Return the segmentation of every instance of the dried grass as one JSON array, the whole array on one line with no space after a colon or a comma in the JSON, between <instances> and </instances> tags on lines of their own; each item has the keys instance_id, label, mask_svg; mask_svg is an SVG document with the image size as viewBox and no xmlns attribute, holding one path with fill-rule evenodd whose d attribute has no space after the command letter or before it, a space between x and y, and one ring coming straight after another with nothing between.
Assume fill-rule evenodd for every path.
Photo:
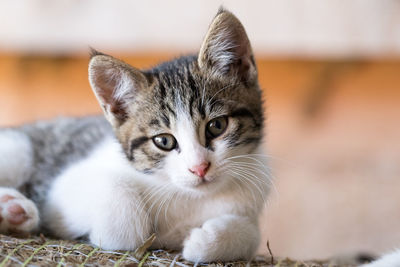
<instances>
[{"instance_id":1,"label":"dried grass","mask_svg":"<svg viewBox=\"0 0 400 267\"><path fill-rule=\"evenodd\" d=\"M162 250L154 250L148 251L147 249L151 244L154 239L153 235L142 247L135 251L109 251L76 241L58 240L48 239L43 236L28 238L18 238L2 235L0 235L0 267L7 266L126 266L132 267L136 266L140 267L145 266L216 266L268 266L285 267L289 266L302 267L329 267L340 266L327 261L309 261L305 262L293 261L289 259L277 259L269 257L258 256L251 262L238 261L229 263L195 264L186 261L181 258L181 254L174 252ZM349 265L340 265L343 266L351 266Z\"/></svg>"}]
</instances>

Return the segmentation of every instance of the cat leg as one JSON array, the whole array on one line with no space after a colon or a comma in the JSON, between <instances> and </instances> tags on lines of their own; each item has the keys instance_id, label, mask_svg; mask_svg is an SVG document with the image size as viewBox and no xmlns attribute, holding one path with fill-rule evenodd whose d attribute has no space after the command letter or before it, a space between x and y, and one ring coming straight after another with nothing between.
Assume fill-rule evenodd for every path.
<instances>
[{"instance_id":1,"label":"cat leg","mask_svg":"<svg viewBox=\"0 0 400 267\"><path fill-rule=\"evenodd\" d=\"M143 244L146 239L150 236L151 232L150 221L145 207L141 205L140 193L131 188L128 193L121 188L104 200L100 211L94 216L95 220L93 222L89 236L90 242L105 249L111 249L134 250Z\"/></svg>"},{"instance_id":2,"label":"cat leg","mask_svg":"<svg viewBox=\"0 0 400 267\"><path fill-rule=\"evenodd\" d=\"M31 232L38 227L39 219L39 214L36 205L15 189L25 183L29 177L32 166L33 157L32 146L29 137L23 133L13 129L0 130L0 233L18 232L22 232L26 233Z\"/></svg>"},{"instance_id":3,"label":"cat leg","mask_svg":"<svg viewBox=\"0 0 400 267\"><path fill-rule=\"evenodd\" d=\"M0 187L0 232L5 234L11 232L28 233L33 231L37 228L39 221L39 215L38 210L35 204L30 200L16 190L12 188Z\"/></svg>"},{"instance_id":4,"label":"cat leg","mask_svg":"<svg viewBox=\"0 0 400 267\"><path fill-rule=\"evenodd\" d=\"M27 181L32 167L33 153L31 142L27 135L14 129L6 129L0 131L0 186L17 188Z\"/></svg>"},{"instance_id":5,"label":"cat leg","mask_svg":"<svg viewBox=\"0 0 400 267\"><path fill-rule=\"evenodd\" d=\"M150 224L146 210L141 206L140 187L132 176L132 168L120 152L114 141L110 141L100 145L94 152L85 159L72 165L55 178L47 196L42 215L43 224L57 236L67 239L73 239L87 235L92 243L105 249L124 249L135 250L150 234Z\"/></svg>"},{"instance_id":6,"label":"cat leg","mask_svg":"<svg viewBox=\"0 0 400 267\"><path fill-rule=\"evenodd\" d=\"M106 171L102 173L87 173L92 179L81 179L82 176L65 176L58 178L51 189L43 211L43 219L45 223L55 235L65 239L74 239L83 236L88 236L91 243L105 249L120 249L133 250L140 246L151 235L150 226L150 222L146 210L142 207L139 193L135 187L122 181L118 182L119 177L114 173Z\"/></svg>"},{"instance_id":7,"label":"cat leg","mask_svg":"<svg viewBox=\"0 0 400 267\"><path fill-rule=\"evenodd\" d=\"M222 215L222 216L208 220L203 224L201 228L196 228L192 230L190 236L184 241L183 257L188 260L196 262L229 261L229 260L244 259L248 260L252 258L258 246L260 235L257 225L248 218L235 215Z\"/></svg>"}]
</instances>

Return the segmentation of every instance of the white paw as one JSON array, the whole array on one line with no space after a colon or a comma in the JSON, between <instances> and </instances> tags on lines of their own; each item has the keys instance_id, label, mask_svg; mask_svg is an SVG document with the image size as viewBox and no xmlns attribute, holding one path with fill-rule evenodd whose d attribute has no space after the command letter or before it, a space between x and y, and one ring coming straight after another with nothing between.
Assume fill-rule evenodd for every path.
<instances>
[{"instance_id":1,"label":"white paw","mask_svg":"<svg viewBox=\"0 0 400 267\"><path fill-rule=\"evenodd\" d=\"M220 260L223 261L232 260L236 258L236 255L232 255L231 252L234 252L229 248L229 244L234 237L227 227L226 223L219 220L210 220L203 224L202 228L194 228L191 233L188 239L184 242L183 257L188 260L195 262L211 262Z\"/></svg>"},{"instance_id":2,"label":"white paw","mask_svg":"<svg viewBox=\"0 0 400 267\"><path fill-rule=\"evenodd\" d=\"M26 233L30 232L37 227L39 222L39 218L38 211L35 204L20 193L14 189L8 188L0 188L0 233L10 233L8 232Z\"/></svg>"},{"instance_id":3,"label":"white paw","mask_svg":"<svg viewBox=\"0 0 400 267\"><path fill-rule=\"evenodd\" d=\"M183 250L183 257L188 260L195 262L204 262L227 261L242 259L250 260L258 246L259 238L258 229L245 218L231 215L225 215L223 216L206 221L201 228L194 228L189 237L185 240Z\"/></svg>"},{"instance_id":4,"label":"white paw","mask_svg":"<svg viewBox=\"0 0 400 267\"><path fill-rule=\"evenodd\" d=\"M183 257L187 260L194 262L209 262L217 260L213 256L212 249L217 241L217 239L214 233L208 233L205 229L201 228L196 228L191 231L190 237L184 242Z\"/></svg>"}]
</instances>

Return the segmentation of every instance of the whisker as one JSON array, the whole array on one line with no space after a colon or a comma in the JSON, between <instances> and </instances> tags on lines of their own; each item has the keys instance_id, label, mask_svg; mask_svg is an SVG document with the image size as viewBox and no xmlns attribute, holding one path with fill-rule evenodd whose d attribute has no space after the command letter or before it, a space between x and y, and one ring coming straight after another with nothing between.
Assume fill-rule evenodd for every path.
<instances>
[{"instance_id":1,"label":"whisker","mask_svg":"<svg viewBox=\"0 0 400 267\"><path fill-rule=\"evenodd\" d=\"M171 204L172 200L177 198L176 195L178 195L178 192L173 192L167 203L167 205L164 210L164 219L166 223L168 230L170 227L168 218L167 214L168 216L168 210ZM173 204L176 204L176 200L175 203Z\"/></svg>"},{"instance_id":2,"label":"whisker","mask_svg":"<svg viewBox=\"0 0 400 267\"><path fill-rule=\"evenodd\" d=\"M170 194L171 193L167 190L167 194L158 194L158 196L154 202L152 204L150 208L151 212L153 209L153 207L157 209L156 210L154 216L154 226L155 232L158 232L158 217L161 210L166 201L167 201ZM166 189L170 188L170 186L168 185L163 189L167 188Z\"/></svg>"},{"instance_id":3,"label":"whisker","mask_svg":"<svg viewBox=\"0 0 400 267\"><path fill-rule=\"evenodd\" d=\"M289 160L283 158L277 157L270 155L263 154L251 153L252 154L248 154L233 156L226 159L246 158L251 158L258 157L263 158L267 160L274 159L272 160L277 160L284 163L288 164L290 167L297 168L297 167L294 163L289 161Z\"/></svg>"},{"instance_id":4,"label":"whisker","mask_svg":"<svg viewBox=\"0 0 400 267\"><path fill-rule=\"evenodd\" d=\"M237 163L232 163L231 167L237 168L240 170L247 170L252 172L251 174L254 175L254 178L259 180L261 181L268 182L267 186L271 186L276 194L277 195L279 195L279 193L274 182L274 179L270 172L269 173L266 169L265 171L256 167L257 166L244 166L236 162ZM254 174L253 172L257 172L259 174L263 176L267 180L264 180Z\"/></svg>"},{"instance_id":5,"label":"whisker","mask_svg":"<svg viewBox=\"0 0 400 267\"><path fill-rule=\"evenodd\" d=\"M162 200L163 194L159 194L161 191L169 187L169 185L168 184L164 184L160 186L159 186L153 190L155 188L150 188L149 193L146 198L143 198L143 208L146 207L149 202L153 199L151 206L147 209L148 211L149 216L147 218L146 223L150 223L149 221L151 217L150 218L154 205L156 205L161 198ZM157 227L154 223L152 223L153 226L155 230Z\"/></svg>"},{"instance_id":6,"label":"whisker","mask_svg":"<svg viewBox=\"0 0 400 267\"><path fill-rule=\"evenodd\" d=\"M243 171L239 169L235 169L235 172L241 177L245 179L253 185L257 189L260 194L260 196L262 197L264 204L265 202L266 204L265 197L266 192L260 189L262 188L259 187L263 187L261 185L257 185L254 180L245 175L249 175L253 177L253 178L257 178L255 175L244 172ZM256 180L262 183L267 186L269 185L264 182L266 181L260 180Z\"/></svg>"},{"instance_id":7,"label":"whisker","mask_svg":"<svg viewBox=\"0 0 400 267\"><path fill-rule=\"evenodd\" d=\"M234 179L236 179L242 182L243 183L244 183L243 185L247 186L251 186L249 185L251 184L246 183L248 182L246 181L241 180L239 177L236 176L241 176L241 175L232 170L230 172L234 175L230 176ZM254 195L255 194L251 194L251 195L253 199L254 203L257 203L257 201ZM249 190L252 191L250 188L250 187L249 188ZM242 186L239 187L242 188Z\"/></svg>"}]
</instances>

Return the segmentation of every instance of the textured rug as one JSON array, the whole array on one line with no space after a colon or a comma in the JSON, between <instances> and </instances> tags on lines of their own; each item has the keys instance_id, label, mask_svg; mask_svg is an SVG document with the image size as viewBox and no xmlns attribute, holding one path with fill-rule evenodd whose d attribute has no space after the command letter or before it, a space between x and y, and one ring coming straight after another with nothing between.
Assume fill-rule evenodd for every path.
<instances>
[{"instance_id":1,"label":"textured rug","mask_svg":"<svg viewBox=\"0 0 400 267\"><path fill-rule=\"evenodd\" d=\"M127 266L131 267L138 266L179 266L183 267L188 266L267 266L286 267L326 267L343 266L350 267L355 265L339 265L335 263L327 261L295 261L288 259L277 259L273 257L258 256L250 262L241 261L233 262L219 262L207 264L201 263L193 264L182 259L181 254L176 252L161 250L147 250L154 239L154 235L143 244L143 246L134 251L109 251L80 242L74 241L58 240L48 239L42 235L29 238L18 238L2 235L0 235L0 267L7 266Z\"/></svg>"}]
</instances>

